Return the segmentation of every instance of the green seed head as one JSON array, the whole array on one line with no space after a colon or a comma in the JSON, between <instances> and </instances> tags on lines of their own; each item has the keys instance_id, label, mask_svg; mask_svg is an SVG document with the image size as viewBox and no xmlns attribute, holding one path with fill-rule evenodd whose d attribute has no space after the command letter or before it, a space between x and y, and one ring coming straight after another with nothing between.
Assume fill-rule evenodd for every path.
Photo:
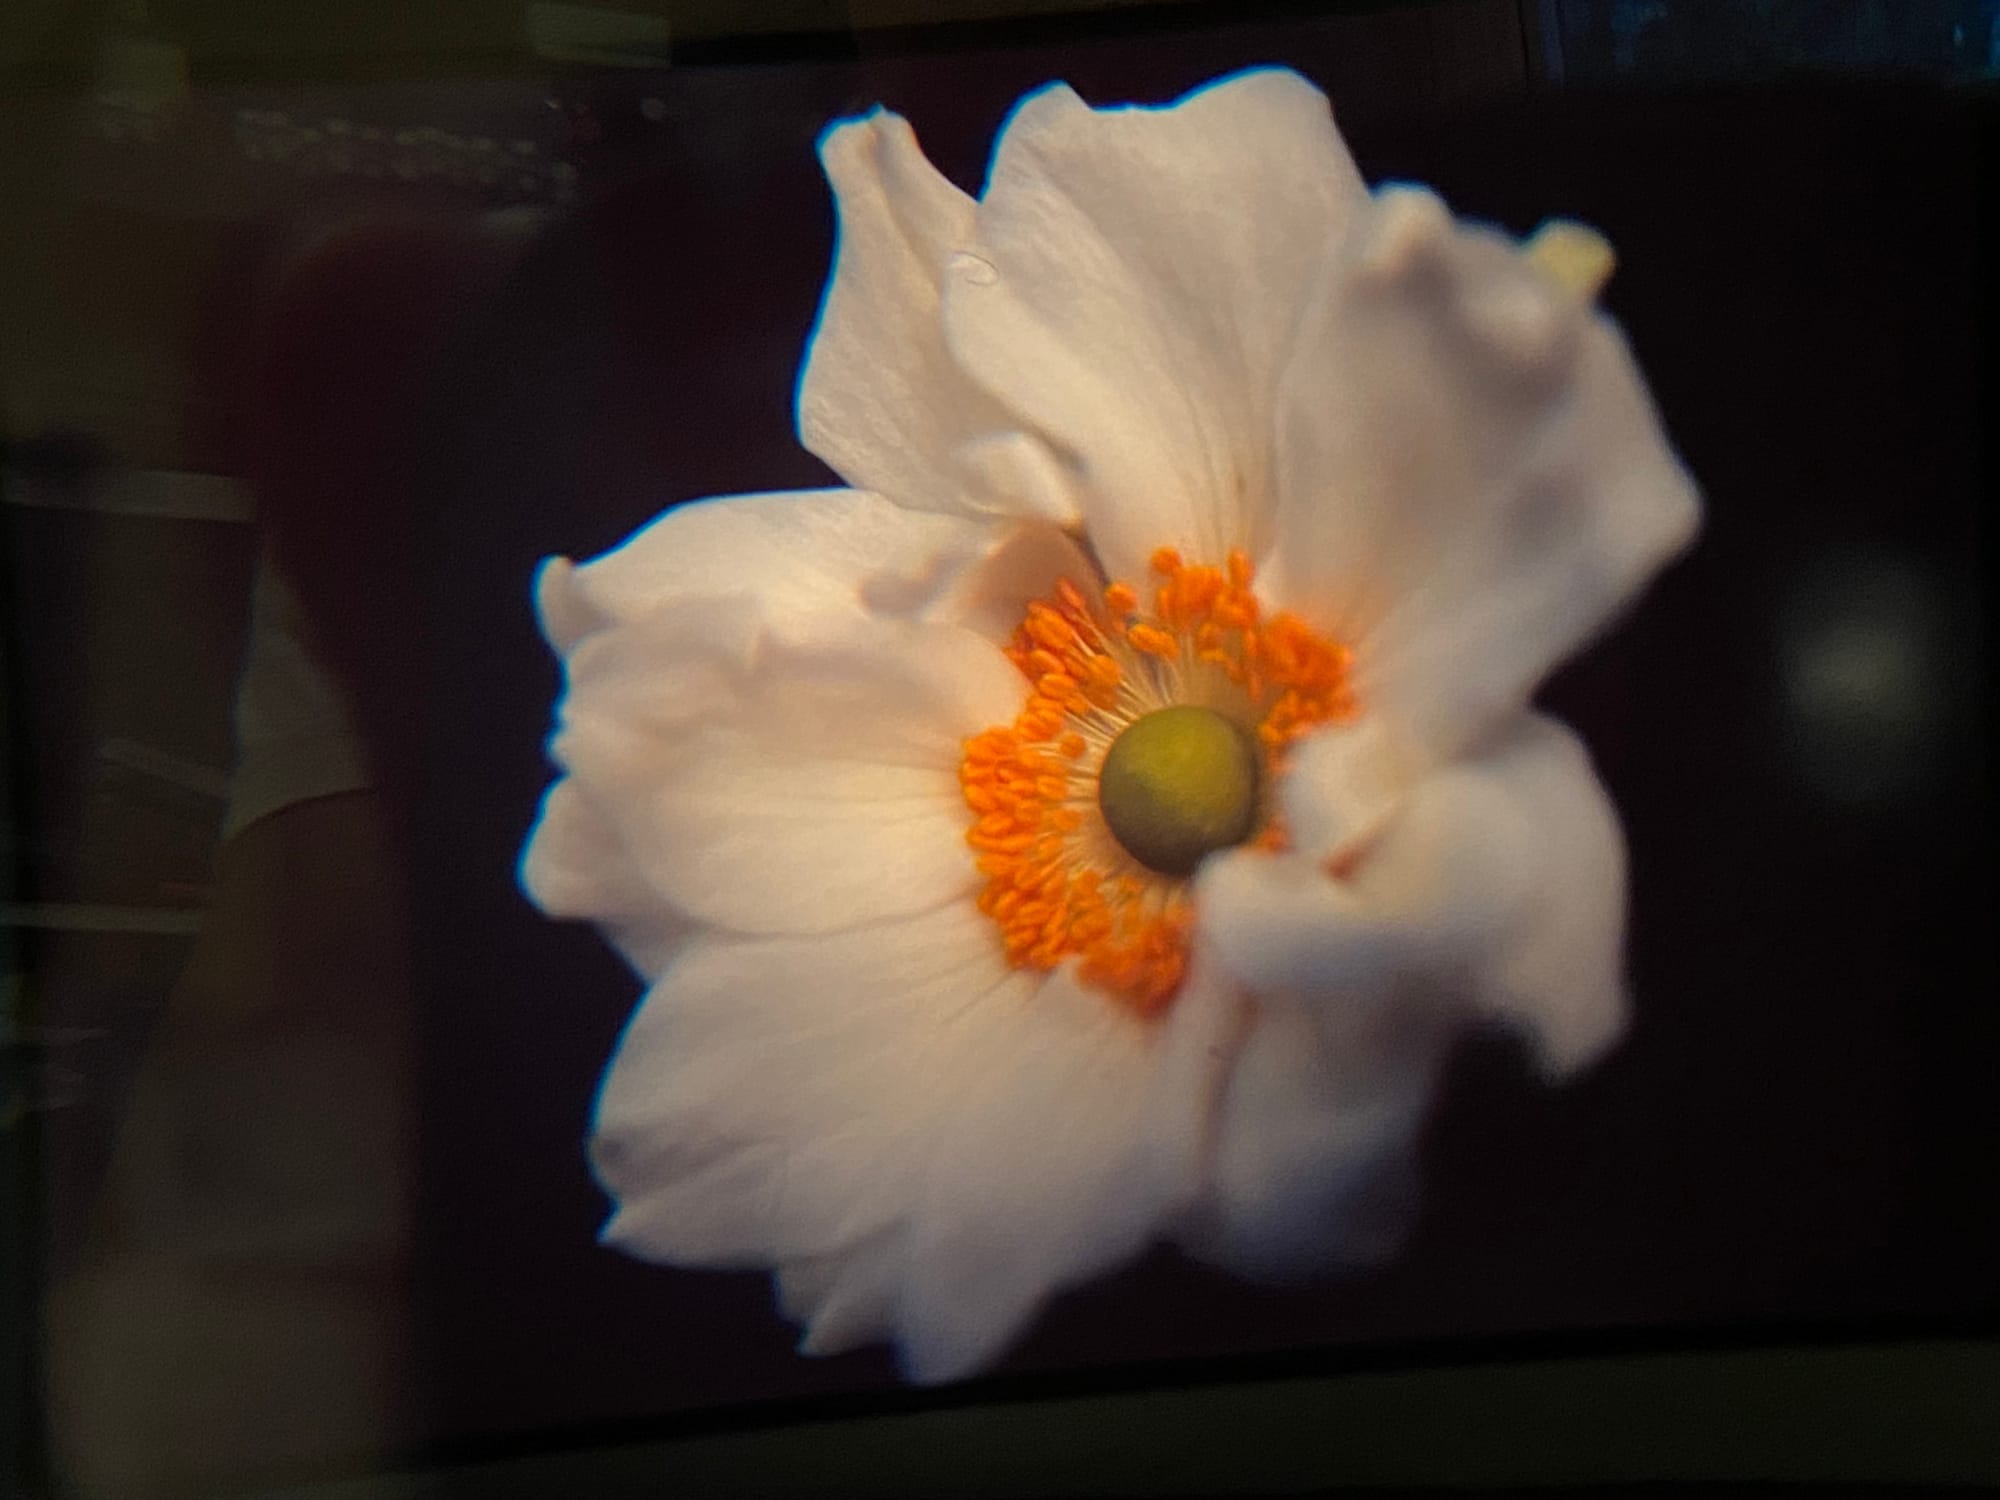
<instances>
[{"instance_id":1,"label":"green seed head","mask_svg":"<svg viewBox=\"0 0 2000 1500\"><path fill-rule=\"evenodd\" d=\"M1252 738L1228 716L1198 706L1177 706L1150 712L1129 725L1112 745L1101 767L1098 794L1101 813L1118 842L1140 863L1160 873L1179 876L1190 874L1207 853L1243 842L1255 828L1261 761Z\"/></svg>"}]
</instances>

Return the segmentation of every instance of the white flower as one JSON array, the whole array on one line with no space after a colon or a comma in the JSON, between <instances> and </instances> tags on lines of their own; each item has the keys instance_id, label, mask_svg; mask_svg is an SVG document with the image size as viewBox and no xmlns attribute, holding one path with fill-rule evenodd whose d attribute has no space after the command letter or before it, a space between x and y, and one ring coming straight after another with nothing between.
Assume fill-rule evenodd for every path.
<instances>
[{"instance_id":1,"label":"white flower","mask_svg":"<svg viewBox=\"0 0 2000 1500\"><path fill-rule=\"evenodd\" d=\"M820 149L839 204L841 247L798 394L801 435L854 489L727 499L674 510L595 563L544 567L538 605L569 684L552 750L562 769L524 857L523 882L546 912L598 921L649 983L597 1101L592 1162L617 1206L604 1237L632 1254L683 1266L775 1266L782 1305L815 1353L893 1338L915 1379L955 1378L992 1359L1051 1295L1167 1237L1226 1266L1266 1275L1384 1255L1402 1226L1389 1204L1451 1038L1482 1017L1526 1027L1552 1076L1592 1060L1622 1028L1623 847L1616 817L1573 734L1528 707L1539 681L1617 613L1696 530L1699 509L1617 330L1590 302L1609 255L1589 231L1559 226L1526 245L1457 222L1422 189L1366 190L1317 91L1289 71L1227 78L1166 108L1092 111L1064 86L1033 94L1013 114L977 202L930 167L905 121L882 111L832 128Z\"/></svg>"}]
</instances>

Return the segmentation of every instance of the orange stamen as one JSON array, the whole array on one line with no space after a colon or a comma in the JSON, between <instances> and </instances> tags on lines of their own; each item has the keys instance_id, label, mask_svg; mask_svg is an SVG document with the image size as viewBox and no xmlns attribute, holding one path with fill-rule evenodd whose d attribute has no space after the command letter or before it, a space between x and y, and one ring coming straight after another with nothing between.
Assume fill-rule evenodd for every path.
<instances>
[{"instance_id":1,"label":"orange stamen","mask_svg":"<svg viewBox=\"0 0 2000 1500\"><path fill-rule=\"evenodd\" d=\"M1029 682L1023 709L1013 724L989 729L966 740L958 776L971 819L967 835L985 883L977 904L998 926L1003 951L1012 965L1046 971L1075 956L1081 978L1143 1018L1163 1013L1184 977L1195 917L1186 882L1146 870L1117 847L1098 810L1096 780L1104 746L1144 711L1126 695L1154 679L1146 657L1219 674L1265 751L1267 787L1282 773L1290 745L1319 725L1351 719L1358 710L1349 682L1350 653L1290 614L1265 616L1253 590L1254 570L1246 553L1232 551L1221 568L1186 564L1174 549L1161 547L1148 561L1157 580L1151 612L1141 612L1138 590L1120 581L1105 587L1099 607L1069 580L1059 581L1051 598L1031 603L1006 652ZM1247 846L1269 850L1285 847L1284 829L1269 812Z\"/></svg>"}]
</instances>

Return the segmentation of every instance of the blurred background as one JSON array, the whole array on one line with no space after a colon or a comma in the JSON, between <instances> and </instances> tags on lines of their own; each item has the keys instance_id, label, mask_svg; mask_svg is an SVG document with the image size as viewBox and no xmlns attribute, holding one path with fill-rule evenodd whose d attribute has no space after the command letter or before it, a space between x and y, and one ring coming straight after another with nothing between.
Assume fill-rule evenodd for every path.
<instances>
[{"instance_id":1,"label":"blurred background","mask_svg":"<svg viewBox=\"0 0 2000 1500\"><path fill-rule=\"evenodd\" d=\"M193 1495L672 1411L881 1388L886 1359L796 1362L759 1277L669 1277L601 1253L579 1145L596 1073L634 994L592 936L542 925L511 888L556 680L526 613L527 572L544 552L595 553L675 500L824 480L790 438L789 400L831 249L831 215L810 146L825 121L882 100L910 115L942 168L976 190L993 132L1020 91L1064 76L1094 102L1162 101L1231 67L1288 62L1328 90L1366 176L1434 180L1457 207L1521 231L1557 212L1603 224L1623 258L1610 294L1712 507L1710 538L1633 626L1556 683L1549 701L1582 727L1631 821L1641 1025L1603 1075L1554 1101L1504 1048L1470 1048L1433 1133L1434 1202L1408 1262L1357 1292L1255 1293L1162 1258L1058 1308L1009 1368L1020 1372L1556 1330L1950 1326L1994 1311L1990 894L1980 313L2000 0L1480 0L1394 5L1095 3L1072 0L10 0L0 8L0 770L0 1132L8 1221L0 1286L16 1321L3 1473L79 1495Z\"/></svg>"}]
</instances>

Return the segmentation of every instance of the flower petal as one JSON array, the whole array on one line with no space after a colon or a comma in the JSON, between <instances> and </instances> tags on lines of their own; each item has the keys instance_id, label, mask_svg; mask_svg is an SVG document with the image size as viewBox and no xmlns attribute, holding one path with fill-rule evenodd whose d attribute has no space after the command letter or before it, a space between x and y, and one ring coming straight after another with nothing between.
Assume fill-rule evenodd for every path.
<instances>
[{"instance_id":1,"label":"flower petal","mask_svg":"<svg viewBox=\"0 0 2000 1500\"><path fill-rule=\"evenodd\" d=\"M893 1331L918 1378L946 1379L990 1358L1054 1289L1129 1253L1157 1229L1172 1197L1189 1191L1197 1096L1162 1084L1171 1050L1099 997L1004 966L989 922L966 902L822 939L700 939L645 1000L620 1046L599 1102L592 1160L618 1206L605 1238L636 1255L694 1265L779 1263L782 1305L811 1319L805 1347L826 1352ZM1180 1128L1148 1129L1164 1101L1186 1116ZM1179 1179L1160 1154L1160 1140L1178 1142Z\"/></svg>"},{"instance_id":2,"label":"flower petal","mask_svg":"<svg viewBox=\"0 0 2000 1500\"><path fill-rule=\"evenodd\" d=\"M1242 1274L1271 1278L1376 1262L1398 1249L1411 1217L1414 1148L1436 1069L1436 1053L1420 1049L1356 1052L1335 1047L1306 1008L1288 997L1264 996L1217 1109L1207 1194L1181 1237L1190 1251ZM1384 1017L1377 1005L1366 1011L1378 1024Z\"/></svg>"},{"instance_id":3,"label":"flower petal","mask_svg":"<svg viewBox=\"0 0 2000 1500\"><path fill-rule=\"evenodd\" d=\"M524 892L549 916L597 921L641 978L657 979L691 929L640 874L626 850L615 821L572 780L565 778L550 787L522 856L519 877Z\"/></svg>"},{"instance_id":4,"label":"flower petal","mask_svg":"<svg viewBox=\"0 0 2000 1500\"><path fill-rule=\"evenodd\" d=\"M536 614L545 640L560 655L564 655L587 635L611 622L611 618L585 597L576 584L576 565L567 557L552 557L544 560L535 575L533 587Z\"/></svg>"},{"instance_id":5,"label":"flower petal","mask_svg":"<svg viewBox=\"0 0 2000 1500\"><path fill-rule=\"evenodd\" d=\"M675 506L604 555L579 567L557 558L545 566L536 588L546 636L563 653L593 631L642 619L667 605L690 600L747 600L755 604L761 630L787 640L809 640L866 615L939 617L939 600L963 595L966 575L1016 539L1017 526L911 511L866 491L828 490L725 497Z\"/></svg>"},{"instance_id":6,"label":"flower petal","mask_svg":"<svg viewBox=\"0 0 2000 1500\"><path fill-rule=\"evenodd\" d=\"M835 491L716 500L671 511L612 553L578 568L558 558L544 567L537 585L545 633L566 655L570 682L554 753L576 779L576 796L617 816L621 849L662 910L746 931L809 931L921 909L959 894L974 876L955 776L963 736L1014 718L1025 692L1018 672L993 648L1061 575L1087 585L1095 574L1073 542L1053 526L915 514L867 492ZM537 860L555 862L527 887L555 913L630 923L630 911L608 909L603 892L572 895L546 882L573 869L559 815ZM659 944L634 930L631 953L651 955Z\"/></svg>"},{"instance_id":7,"label":"flower petal","mask_svg":"<svg viewBox=\"0 0 2000 1500\"><path fill-rule=\"evenodd\" d=\"M1157 1031L1139 1022L1080 983L1068 967L1050 976L1031 997L1015 1002L1017 1024L995 1031L977 1069L956 1082L949 1111L930 1125L936 1144L911 1233L909 1278L899 1304L904 1368L914 1380L933 1382L962 1378L989 1362L1057 1290L1108 1270L1135 1255L1183 1214L1196 1192L1209 1111L1219 1085L1220 1049L1212 1044L1232 1022L1216 986L1188 984Z\"/></svg>"},{"instance_id":8,"label":"flower petal","mask_svg":"<svg viewBox=\"0 0 2000 1500\"><path fill-rule=\"evenodd\" d=\"M1622 962L1625 898L1623 845L1614 813L1575 735L1553 720L1524 715L1479 755L1419 784L1364 854L1349 880L1333 879L1314 855L1229 857L1204 870L1201 887L1203 935L1218 962L1258 995L1257 1015L1219 1109L1211 1190L1189 1240L1197 1252L1251 1274L1286 1274L1323 1261L1366 1261L1393 1250L1410 1216L1414 1148L1434 1081L1458 1025L1483 1014L1526 1026L1552 1075L1582 1066L1616 1039L1625 1015Z\"/></svg>"},{"instance_id":9,"label":"flower petal","mask_svg":"<svg viewBox=\"0 0 2000 1500\"><path fill-rule=\"evenodd\" d=\"M1353 723L1319 729L1291 748L1288 769L1277 791L1293 849L1321 864L1343 865L1368 845L1422 777L1426 761L1381 713L1370 713Z\"/></svg>"},{"instance_id":10,"label":"flower petal","mask_svg":"<svg viewBox=\"0 0 2000 1500\"><path fill-rule=\"evenodd\" d=\"M573 782L565 779L554 784L545 795L533 834L523 854L520 873L522 887L548 915L569 918L609 919L641 912L657 900L632 866L613 823Z\"/></svg>"},{"instance_id":11,"label":"flower petal","mask_svg":"<svg viewBox=\"0 0 2000 1500\"><path fill-rule=\"evenodd\" d=\"M905 1235L899 1228L865 1239L852 1249L792 1262L777 1272L781 1314L804 1329L798 1351L809 1356L834 1355L893 1337L896 1298L904 1271Z\"/></svg>"},{"instance_id":12,"label":"flower petal","mask_svg":"<svg viewBox=\"0 0 2000 1500\"><path fill-rule=\"evenodd\" d=\"M983 918L967 903L951 903L924 914L814 938L743 939L713 933L696 941L642 1003L617 1051L599 1102L592 1152L602 1182L620 1205L606 1236L638 1253L687 1264L758 1264L840 1254L902 1224L914 1200L935 1115L942 1113L992 1028L995 1004L1031 996L1035 980L1006 968Z\"/></svg>"},{"instance_id":13,"label":"flower petal","mask_svg":"<svg viewBox=\"0 0 2000 1500\"><path fill-rule=\"evenodd\" d=\"M1298 996L1325 1023L1355 1015L1358 996L1393 995L1404 1005L1419 991L1453 1012L1482 1011L1516 1019L1534 1027L1551 1069L1565 1072L1600 1052L1621 1030L1625 1013L1622 967L1625 902L1623 842L1614 811L1579 741L1566 727L1541 715L1521 715L1476 754L1422 780L1395 811L1346 878L1337 878L1311 853L1270 856L1244 852L1211 862L1200 878L1203 937L1227 971L1255 992Z\"/></svg>"},{"instance_id":14,"label":"flower petal","mask_svg":"<svg viewBox=\"0 0 2000 1500\"><path fill-rule=\"evenodd\" d=\"M1455 226L1441 203L1423 190L1385 191L1347 241L1323 293L1308 311L1279 405L1277 480L1280 502L1273 598L1357 648L1356 691L1435 761L1450 757L1527 702L1540 679L1605 625L1694 534L1700 514L1696 491L1666 443L1640 376L1616 328L1496 234Z\"/></svg>"},{"instance_id":15,"label":"flower petal","mask_svg":"<svg viewBox=\"0 0 2000 1500\"><path fill-rule=\"evenodd\" d=\"M970 564L926 606L924 618L961 625L999 644L1010 643L1025 617L1029 602L1051 598L1057 579L1067 579L1087 595L1096 595L1104 580L1070 535L1051 525L1025 524L1011 528L975 563Z\"/></svg>"},{"instance_id":16,"label":"flower petal","mask_svg":"<svg viewBox=\"0 0 2000 1500\"><path fill-rule=\"evenodd\" d=\"M569 659L570 685L553 753L599 805L619 809L625 844L641 874L676 908L700 921L748 933L819 932L929 909L969 891L977 879L956 774L963 738L1017 713L1025 691L1019 673L990 641L960 627L865 619L819 643L794 644L723 629L730 613L696 602L584 640Z\"/></svg>"},{"instance_id":17,"label":"flower petal","mask_svg":"<svg viewBox=\"0 0 2000 1500\"><path fill-rule=\"evenodd\" d=\"M1526 894L1503 941L1483 970L1475 998L1482 1010L1523 1027L1535 1044L1544 1069L1552 1076L1567 1075L1595 1061L1622 1034L1629 1008L1624 966L1628 889L1626 847L1614 804L1596 775L1584 744L1566 725L1545 716L1530 715L1504 746L1487 758L1494 776L1505 781L1520 817L1537 831L1534 841L1519 851L1530 872Z\"/></svg>"},{"instance_id":18,"label":"flower petal","mask_svg":"<svg viewBox=\"0 0 2000 1500\"><path fill-rule=\"evenodd\" d=\"M943 305L947 337L958 361L1030 426L1072 457L1081 469L1084 522L1110 574L1138 580L1152 551L1165 543L1218 563L1232 546L1259 552L1267 539L1271 428L1278 376L1301 309L1326 263L1330 243L1366 192L1317 89L1287 70L1262 70L1225 79L1164 108L1093 111L1064 85L1031 96L1019 106L998 145L972 243L950 263Z\"/></svg>"},{"instance_id":19,"label":"flower petal","mask_svg":"<svg viewBox=\"0 0 2000 1500\"><path fill-rule=\"evenodd\" d=\"M836 197L840 234L835 264L799 387L797 413L801 442L853 485L876 490L911 508L940 511L980 511L996 506L1068 523L1073 506L1064 490L994 497L958 458L958 450L976 438L1014 426L1001 407L952 362L944 343L939 287L947 259L971 240L974 203L929 165L905 119L880 109L828 129L820 143L821 158Z\"/></svg>"}]
</instances>

